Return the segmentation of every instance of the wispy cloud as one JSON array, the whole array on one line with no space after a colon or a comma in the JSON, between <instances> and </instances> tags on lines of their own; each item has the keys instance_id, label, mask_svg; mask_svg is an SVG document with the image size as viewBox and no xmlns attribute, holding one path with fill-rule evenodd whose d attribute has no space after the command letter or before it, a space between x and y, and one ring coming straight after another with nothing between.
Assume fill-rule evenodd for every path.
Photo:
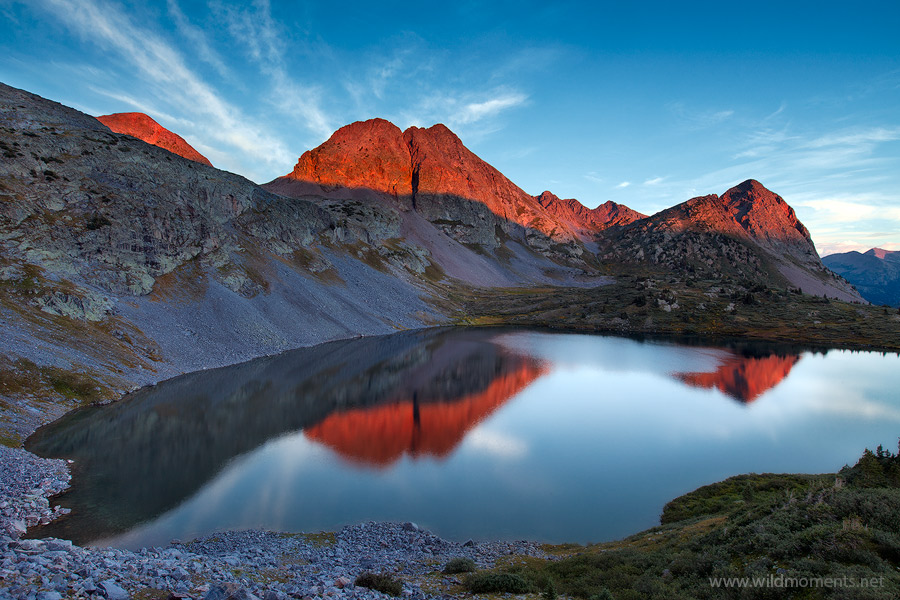
<instances>
[{"instance_id":1,"label":"wispy cloud","mask_svg":"<svg viewBox=\"0 0 900 600\"><path fill-rule=\"evenodd\" d=\"M900 250L900 243L893 243L873 244L872 241L865 238L859 238L857 239L843 240L819 245L818 249L821 256L827 256L831 254L841 253L854 251L863 252L874 247L878 247L888 250Z\"/></svg>"},{"instance_id":2,"label":"wispy cloud","mask_svg":"<svg viewBox=\"0 0 900 600\"><path fill-rule=\"evenodd\" d=\"M248 8L236 8L216 2L211 5L218 16L223 19L234 42L242 46L253 60L264 66L281 66L283 62L283 50L284 46L279 35L279 27L272 18L270 3L266 0L254 0Z\"/></svg>"},{"instance_id":3,"label":"wispy cloud","mask_svg":"<svg viewBox=\"0 0 900 600\"><path fill-rule=\"evenodd\" d=\"M879 195L862 194L843 195L810 199L802 199L794 202L798 206L807 207L819 213L821 217L828 221L850 224L861 221L878 220L886 223L892 221L900 224L900 207L895 204L896 198L886 198ZM900 231L899 225L895 231Z\"/></svg>"},{"instance_id":4,"label":"wispy cloud","mask_svg":"<svg viewBox=\"0 0 900 600\"><path fill-rule=\"evenodd\" d=\"M882 127L871 128L837 132L815 138L805 143L802 147L813 148L827 148L840 147L860 151L868 151L877 143L900 140L900 127L888 128Z\"/></svg>"},{"instance_id":5,"label":"wispy cloud","mask_svg":"<svg viewBox=\"0 0 900 600\"><path fill-rule=\"evenodd\" d=\"M718 125L728 120L735 115L735 111L730 109L696 109L687 107L683 102L674 102L667 105L668 110L675 115L682 124L693 129L702 129Z\"/></svg>"},{"instance_id":6,"label":"wispy cloud","mask_svg":"<svg viewBox=\"0 0 900 600\"><path fill-rule=\"evenodd\" d=\"M628 181L622 181L622 182L614 186L618 189L623 189L629 187L632 183Z\"/></svg>"},{"instance_id":7,"label":"wispy cloud","mask_svg":"<svg viewBox=\"0 0 900 600\"><path fill-rule=\"evenodd\" d=\"M153 88L157 97L176 107L181 114L189 115L203 127L205 134L218 143L231 146L259 161L270 163L289 164L293 158L279 138L262 133L263 129L225 100L199 76L188 67L183 55L156 33L138 26L117 6L98 0L43 0L44 5L59 19L86 39L118 54L131 64ZM248 170L239 160L224 166L228 168Z\"/></svg>"},{"instance_id":8,"label":"wispy cloud","mask_svg":"<svg viewBox=\"0 0 900 600\"><path fill-rule=\"evenodd\" d=\"M466 124L482 120L483 119L494 116L505 110L522 105L527 101L527 96L520 93L512 93L510 94L505 94L479 102L473 102L466 104L453 116L453 120L459 123Z\"/></svg>"},{"instance_id":9,"label":"wispy cloud","mask_svg":"<svg viewBox=\"0 0 900 600\"><path fill-rule=\"evenodd\" d=\"M484 452L496 458L509 459L519 459L528 454L528 445L523 441L504 432L491 430L483 426L479 426L468 434L465 442L467 446L480 452Z\"/></svg>"},{"instance_id":10,"label":"wispy cloud","mask_svg":"<svg viewBox=\"0 0 900 600\"><path fill-rule=\"evenodd\" d=\"M766 126L752 131L746 135L742 144L741 143L742 150L733 156L734 159L751 158L755 158L768 155L776 151L784 144L794 139L788 132L787 127L773 128ZM764 125L769 120L764 118Z\"/></svg>"},{"instance_id":11,"label":"wispy cloud","mask_svg":"<svg viewBox=\"0 0 900 600\"><path fill-rule=\"evenodd\" d=\"M660 184L664 181L665 177L653 177L655 178L648 179L644 181L643 185L648 186L656 186Z\"/></svg>"},{"instance_id":12,"label":"wispy cloud","mask_svg":"<svg viewBox=\"0 0 900 600\"><path fill-rule=\"evenodd\" d=\"M289 75L285 59L287 32L272 17L269 0L254 0L250 9L241 9L214 4L216 12L223 18L234 42L243 46L251 59L270 79L269 102L288 117L298 120L323 140L335 130L335 122L323 109L322 92L319 86L299 83Z\"/></svg>"},{"instance_id":13,"label":"wispy cloud","mask_svg":"<svg viewBox=\"0 0 900 600\"><path fill-rule=\"evenodd\" d=\"M400 114L395 121L400 127L415 126L429 126L438 122L446 124L470 144L500 129L499 116L506 111L527 104L528 96L523 93L504 88L485 92L474 91L433 89L419 97L418 104Z\"/></svg>"}]
</instances>

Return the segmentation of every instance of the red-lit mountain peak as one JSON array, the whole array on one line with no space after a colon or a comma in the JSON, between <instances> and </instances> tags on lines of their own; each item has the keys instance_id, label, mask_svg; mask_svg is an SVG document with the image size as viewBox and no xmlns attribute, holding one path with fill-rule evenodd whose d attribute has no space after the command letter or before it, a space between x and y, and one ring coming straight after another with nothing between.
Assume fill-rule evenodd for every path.
<instances>
[{"instance_id":1,"label":"red-lit mountain peak","mask_svg":"<svg viewBox=\"0 0 900 600\"><path fill-rule=\"evenodd\" d=\"M394 125L382 119L372 119L342 127L323 144L304 153L291 173L268 185L280 193L291 193L290 181L369 189L392 196L433 222L449 223L459 220L466 225L485 229L484 233L493 236L494 224L483 225L477 215L482 205L501 220L542 232L560 244L571 241L585 229L595 230L604 219L631 221L629 209L594 213L583 207L586 212L580 217L548 209L464 145L458 136L442 123L427 128L411 127L402 132ZM463 241L472 242L476 236L471 236Z\"/></svg>"},{"instance_id":2,"label":"red-lit mountain peak","mask_svg":"<svg viewBox=\"0 0 900 600\"><path fill-rule=\"evenodd\" d=\"M404 141L402 131L393 124L383 119L371 119L352 123L337 130L326 142L302 155L287 178L326 185L336 185L354 188L363 187L397 196L408 196L412 194L409 150Z\"/></svg>"},{"instance_id":3,"label":"red-lit mountain peak","mask_svg":"<svg viewBox=\"0 0 900 600\"><path fill-rule=\"evenodd\" d=\"M721 198L728 213L754 241L765 243L792 243L815 251L808 229L800 222L792 208L778 195L769 190L756 180L750 179L726 191Z\"/></svg>"},{"instance_id":4,"label":"red-lit mountain peak","mask_svg":"<svg viewBox=\"0 0 900 600\"><path fill-rule=\"evenodd\" d=\"M173 153L193 161L212 166L211 162L196 150L181 137L162 126L146 114L138 112L118 113L96 117L98 120L114 132L129 135L145 142L165 149Z\"/></svg>"}]
</instances>

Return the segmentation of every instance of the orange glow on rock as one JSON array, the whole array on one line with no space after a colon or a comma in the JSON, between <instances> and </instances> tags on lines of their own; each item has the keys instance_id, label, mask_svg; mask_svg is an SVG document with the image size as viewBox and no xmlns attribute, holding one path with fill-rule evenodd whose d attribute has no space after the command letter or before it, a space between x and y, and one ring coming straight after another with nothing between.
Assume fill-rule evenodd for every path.
<instances>
[{"instance_id":1,"label":"orange glow on rock","mask_svg":"<svg viewBox=\"0 0 900 600\"><path fill-rule=\"evenodd\" d=\"M99 121L108 127L113 132L132 136L152 145L158 146L184 158L207 165L212 166L211 162L190 145L180 136L162 126L146 114L137 112L131 113L118 113L96 117Z\"/></svg>"}]
</instances>

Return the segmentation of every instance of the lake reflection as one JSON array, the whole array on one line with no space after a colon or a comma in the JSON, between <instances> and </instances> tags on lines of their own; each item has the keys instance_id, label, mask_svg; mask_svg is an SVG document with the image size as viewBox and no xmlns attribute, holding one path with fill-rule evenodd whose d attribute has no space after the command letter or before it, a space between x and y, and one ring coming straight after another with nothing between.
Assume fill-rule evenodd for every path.
<instances>
[{"instance_id":1,"label":"lake reflection","mask_svg":"<svg viewBox=\"0 0 900 600\"><path fill-rule=\"evenodd\" d=\"M58 500L74 512L38 532L81 542L136 547L190 538L219 529L253 527L289 531L330 529L361 520L412 520L448 538L527 538L551 541L597 541L621 537L656 524L664 503L703 484L744 472L828 472L854 461L866 446L894 447L900 428L898 356L835 351L817 354L784 347L684 345L609 337L509 331L443 329L336 342L226 368L184 376L138 392L113 405L79 410L37 432L27 446L40 455L75 459L73 488Z\"/></svg>"}]
</instances>

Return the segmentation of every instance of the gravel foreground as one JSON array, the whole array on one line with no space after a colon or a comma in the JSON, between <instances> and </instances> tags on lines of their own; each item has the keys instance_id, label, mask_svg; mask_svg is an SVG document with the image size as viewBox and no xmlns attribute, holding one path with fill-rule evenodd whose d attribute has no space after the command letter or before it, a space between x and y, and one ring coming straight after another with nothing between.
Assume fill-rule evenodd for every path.
<instances>
[{"instance_id":1,"label":"gravel foreground","mask_svg":"<svg viewBox=\"0 0 900 600\"><path fill-rule=\"evenodd\" d=\"M21 539L28 527L45 523L66 513L66 509L51 507L48 497L68 487L70 477L65 461L41 459L25 450L0 447L0 599L55 600L66 598L121 600L132 598L185 598L211 600L279 600L320 597L364 599L390 598L385 594L354 585L355 578L363 572L390 573L403 582L402 597L412 600L454 597L439 590L459 582L459 576L439 574L449 558L469 557L481 568L491 567L501 557L512 555L545 556L539 544L531 542L449 542L410 523L364 523L346 527L335 533L279 533L253 530L216 533L187 543L175 542L166 547L132 551L108 548L82 548L68 541L51 538L38 540Z\"/></svg>"}]
</instances>

